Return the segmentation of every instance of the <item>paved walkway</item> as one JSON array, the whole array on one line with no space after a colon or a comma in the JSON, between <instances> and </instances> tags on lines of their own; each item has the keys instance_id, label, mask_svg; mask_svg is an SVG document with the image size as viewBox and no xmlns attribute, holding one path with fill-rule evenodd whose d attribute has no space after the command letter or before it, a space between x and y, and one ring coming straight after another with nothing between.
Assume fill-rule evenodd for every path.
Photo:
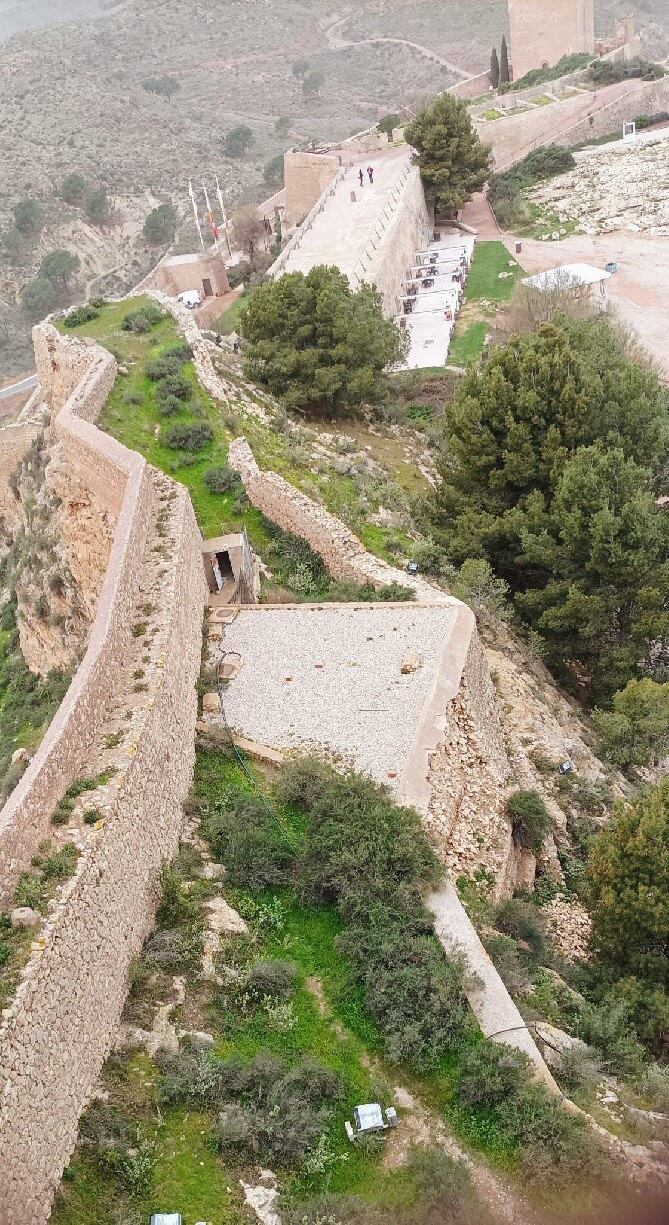
<instances>
[{"instance_id":1,"label":"paved walkway","mask_svg":"<svg viewBox=\"0 0 669 1225\"><path fill-rule=\"evenodd\" d=\"M389 209L393 191L403 171L409 164L408 150L403 148L380 157L368 153L345 168L345 175L326 204L322 212L316 216L311 226L300 238L299 246L291 252L282 271L288 272L301 271L306 273L319 264L335 264L349 276L355 288L357 275L362 273L359 261L367 246L375 241L375 235L383 225L384 210ZM371 164L375 167L374 182L370 184L365 169ZM363 187L359 181L359 169L364 175Z\"/></svg>"}]
</instances>

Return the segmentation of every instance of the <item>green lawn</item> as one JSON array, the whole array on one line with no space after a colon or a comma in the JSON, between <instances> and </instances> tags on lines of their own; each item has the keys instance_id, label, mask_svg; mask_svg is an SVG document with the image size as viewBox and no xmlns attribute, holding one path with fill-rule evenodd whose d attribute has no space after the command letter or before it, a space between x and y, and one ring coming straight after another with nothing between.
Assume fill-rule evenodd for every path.
<instances>
[{"instance_id":1,"label":"green lawn","mask_svg":"<svg viewBox=\"0 0 669 1225\"><path fill-rule=\"evenodd\" d=\"M464 332L458 334L457 330L449 350L449 363L457 366L466 367L474 363L478 358L484 348L487 325L484 321L475 321L468 326Z\"/></svg>"},{"instance_id":2,"label":"green lawn","mask_svg":"<svg viewBox=\"0 0 669 1225\"><path fill-rule=\"evenodd\" d=\"M475 243L473 257L464 291L461 311L449 351L449 363L466 367L475 363L483 352L488 325L501 305L508 301L518 278L523 271L500 240L488 240Z\"/></svg>"}]
</instances>

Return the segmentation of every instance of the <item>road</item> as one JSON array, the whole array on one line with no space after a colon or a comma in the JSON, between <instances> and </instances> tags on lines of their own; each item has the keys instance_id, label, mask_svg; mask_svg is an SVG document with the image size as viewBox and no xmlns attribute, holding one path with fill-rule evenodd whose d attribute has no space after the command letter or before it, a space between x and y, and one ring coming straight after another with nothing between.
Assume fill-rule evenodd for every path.
<instances>
[{"instance_id":1,"label":"road","mask_svg":"<svg viewBox=\"0 0 669 1225\"><path fill-rule=\"evenodd\" d=\"M0 389L0 401L12 398L25 392L34 390L38 381L36 373L18 382Z\"/></svg>"}]
</instances>

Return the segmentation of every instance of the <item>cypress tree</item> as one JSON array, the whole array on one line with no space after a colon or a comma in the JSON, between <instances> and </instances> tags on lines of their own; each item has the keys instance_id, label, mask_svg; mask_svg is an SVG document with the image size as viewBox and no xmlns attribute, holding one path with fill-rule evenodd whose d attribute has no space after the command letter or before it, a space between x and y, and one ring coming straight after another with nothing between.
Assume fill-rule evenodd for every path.
<instances>
[{"instance_id":1,"label":"cypress tree","mask_svg":"<svg viewBox=\"0 0 669 1225\"><path fill-rule=\"evenodd\" d=\"M491 55L490 68L490 74L492 85L496 88L498 87L500 78L500 66L496 47L493 47Z\"/></svg>"},{"instance_id":2,"label":"cypress tree","mask_svg":"<svg viewBox=\"0 0 669 1225\"><path fill-rule=\"evenodd\" d=\"M510 80L508 53L505 36L503 36L501 44L500 69L500 83L508 83Z\"/></svg>"}]
</instances>

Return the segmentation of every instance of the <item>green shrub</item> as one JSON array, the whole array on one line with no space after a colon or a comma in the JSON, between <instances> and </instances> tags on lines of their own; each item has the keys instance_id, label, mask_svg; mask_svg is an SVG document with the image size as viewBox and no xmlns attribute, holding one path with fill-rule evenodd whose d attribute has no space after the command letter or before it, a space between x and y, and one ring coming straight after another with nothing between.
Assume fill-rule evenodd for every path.
<instances>
[{"instance_id":1,"label":"green shrub","mask_svg":"<svg viewBox=\"0 0 669 1225\"><path fill-rule=\"evenodd\" d=\"M26 871L20 874L14 890L13 900L16 907L29 907L37 911L41 910L44 898L44 889L41 875L34 872Z\"/></svg>"},{"instance_id":2,"label":"green shrub","mask_svg":"<svg viewBox=\"0 0 669 1225\"><path fill-rule=\"evenodd\" d=\"M606 85L634 78L650 81L662 78L665 74L663 67L659 64L647 61L640 57L635 57L629 60L619 60L615 61L595 59L590 66L588 75L591 81L600 85Z\"/></svg>"},{"instance_id":3,"label":"green shrub","mask_svg":"<svg viewBox=\"0 0 669 1225\"><path fill-rule=\"evenodd\" d=\"M147 363L145 367L145 373L150 380L154 381L159 381L171 375L179 374L184 364L184 360L178 351L168 351Z\"/></svg>"},{"instance_id":4,"label":"green shrub","mask_svg":"<svg viewBox=\"0 0 669 1225\"><path fill-rule=\"evenodd\" d=\"M88 303L75 308L66 314L62 321L64 327L71 329L96 319L100 313L92 303Z\"/></svg>"},{"instance_id":5,"label":"green shrub","mask_svg":"<svg viewBox=\"0 0 669 1225\"><path fill-rule=\"evenodd\" d=\"M225 464L210 468L205 471L203 479L206 489L211 493L216 493L225 494L240 486L240 479L237 473Z\"/></svg>"},{"instance_id":6,"label":"green shrub","mask_svg":"<svg viewBox=\"0 0 669 1225\"><path fill-rule=\"evenodd\" d=\"M230 788L223 801L215 803L205 821L205 832L215 858L226 865L228 879L231 883L249 888L255 891L287 882L294 854L288 845L278 824L267 804L241 789Z\"/></svg>"},{"instance_id":7,"label":"green shrub","mask_svg":"<svg viewBox=\"0 0 669 1225\"><path fill-rule=\"evenodd\" d=\"M157 396L157 403L161 417L170 417L175 416L182 412L185 406L183 401L175 396L164 394Z\"/></svg>"},{"instance_id":8,"label":"green shrub","mask_svg":"<svg viewBox=\"0 0 669 1225\"><path fill-rule=\"evenodd\" d=\"M149 302L145 306L130 311L123 319L121 323L122 330L140 333L145 333L164 319L164 312L153 303Z\"/></svg>"},{"instance_id":9,"label":"green shrub","mask_svg":"<svg viewBox=\"0 0 669 1225\"><path fill-rule=\"evenodd\" d=\"M280 961L261 961L252 966L246 977L245 987L252 999L262 1000L268 997L273 999L288 1000L294 993L296 974L296 968L293 964Z\"/></svg>"},{"instance_id":10,"label":"green shrub","mask_svg":"<svg viewBox=\"0 0 669 1225\"><path fill-rule=\"evenodd\" d=\"M539 909L531 902L516 897L502 902L497 911L496 924L501 930L515 939L528 945L535 955L540 956L545 948L545 933Z\"/></svg>"},{"instance_id":11,"label":"green shrub","mask_svg":"<svg viewBox=\"0 0 669 1225\"><path fill-rule=\"evenodd\" d=\"M513 793L507 800L507 813L511 821L514 841L523 848L538 854L550 827L550 818L543 799L538 792L531 790L520 790Z\"/></svg>"},{"instance_id":12,"label":"green shrub","mask_svg":"<svg viewBox=\"0 0 669 1225\"><path fill-rule=\"evenodd\" d=\"M462 1104L474 1109L484 1109L491 1114L497 1127L508 1143L518 1148L525 1175L534 1181L545 1182L583 1174L596 1163L597 1152L582 1120L567 1114L562 1105L543 1085L528 1081L529 1060L524 1054L505 1045L482 1042L466 1049L463 1054L457 1085L457 1097Z\"/></svg>"},{"instance_id":13,"label":"green shrub","mask_svg":"<svg viewBox=\"0 0 669 1225\"><path fill-rule=\"evenodd\" d=\"M156 925L162 929L171 929L200 923L200 908L197 899L184 885L182 877L172 864L166 863L161 869L159 880L160 895L156 913Z\"/></svg>"},{"instance_id":14,"label":"green shrub","mask_svg":"<svg viewBox=\"0 0 669 1225\"><path fill-rule=\"evenodd\" d=\"M639 1075L645 1061L645 1053L632 1028L628 1005L612 993L597 1004L587 1003L582 1009L577 1019L576 1026L578 1036L596 1051L601 1058L605 1070L618 1076Z\"/></svg>"},{"instance_id":15,"label":"green shrub","mask_svg":"<svg viewBox=\"0 0 669 1225\"><path fill-rule=\"evenodd\" d=\"M182 373L166 373L162 378L157 389L156 395L159 403L164 396L173 396L183 401L191 400L193 393L193 385Z\"/></svg>"},{"instance_id":16,"label":"green shrub","mask_svg":"<svg viewBox=\"0 0 669 1225\"><path fill-rule=\"evenodd\" d=\"M166 431L164 441L171 449L196 452L202 450L213 440L214 434L213 428L207 422L198 422L194 423L181 423L173 425Z\"/></svg>"}]
</instances>

